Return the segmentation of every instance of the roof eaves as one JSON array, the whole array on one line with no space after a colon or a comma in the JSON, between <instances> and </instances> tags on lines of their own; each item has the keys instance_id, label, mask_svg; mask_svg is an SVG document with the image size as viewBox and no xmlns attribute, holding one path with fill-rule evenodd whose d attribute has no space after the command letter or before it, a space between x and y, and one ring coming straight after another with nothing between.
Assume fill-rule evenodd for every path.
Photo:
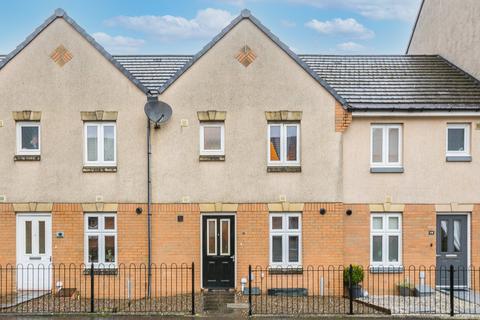
<instances>
[{"instance_id":1,"label":"roof eaves","mask_svg":"<svg viewBox=\"0 0 480 320\"><path fill-rule=\"evenodd\" d=\"M400 112L419 113L424 112L453 112L451 113L460 112L480 112L480 104L444 104L432 103L410 104L355 104L355 103L350 106L350 111L355 112L368 112L372 113L379 112L393 112L391 113Z\"/></svg>"},{"instance_id":2,"label":"roof eaves","mask_svg":"<svg viewBox=\"0 0 480 320\"><path fill-rule=\"evenodd\" d=\"M244 19L248 19L263 32L278 46L286 53L309 74L316 80L348 110L348 102L342 97L325 81L303 61L285 44L267 28L255 17L251 13L248 9L244 9L238 17L237 17L204 47L182 68L171 78L159 88L160 95L208 51L230 31L239 23Z\"/></svg>"},{"instance_id":3,"label":"roof eaves","mask_svg":"<svg viewBox=\"0 0 480 320\"><path fill-rule=\"evenodd\" d=\"M54 21L59 18L63 18L68 23L78 32L96 49L124 75L143 92L149 96L150 91L144 86L127 70L112 57L103 47L70 17L67 14L63 9L59 8L38 27L19 45L0 62L0 70L29 44L44 30Z\"/></svg>"}]
</instances>

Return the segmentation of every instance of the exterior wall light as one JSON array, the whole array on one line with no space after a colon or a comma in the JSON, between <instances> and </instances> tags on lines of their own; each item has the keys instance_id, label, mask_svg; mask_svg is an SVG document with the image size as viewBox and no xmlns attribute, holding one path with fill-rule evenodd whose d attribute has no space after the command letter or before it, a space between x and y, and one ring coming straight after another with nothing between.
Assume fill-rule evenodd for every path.
<instances>
[{"instance_id":1,"label":"exterior wall light","mask_svg":"<svg viewBox=\"0 0 480 320\"><path fill-rule=\"evenodd\" d=\"M138 215L142 213L143 211L144 210L140 207L137 207L136 210L136 214Z\"/></svg>"},{"instance_id":2,"label":"exterior wall light","mask_svg":"<svg viewBox=\"0 0 480 320\"><path fill-rule=\"evenodd\" d=\"M352 210L351 209L347 209L346 211L346 215L348 215L348 216L352 215Z\"/></svg>"}]
</instances>

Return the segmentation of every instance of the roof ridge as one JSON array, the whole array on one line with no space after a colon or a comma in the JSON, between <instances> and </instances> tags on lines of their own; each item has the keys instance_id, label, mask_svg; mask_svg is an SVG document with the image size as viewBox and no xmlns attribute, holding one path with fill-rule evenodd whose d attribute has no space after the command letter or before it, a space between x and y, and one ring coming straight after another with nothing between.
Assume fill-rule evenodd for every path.
<instances>
[{"instance_id":1,"label":"roof ridge","mask_svg":"<svg viewBox=\"0 0 480 320\"><path fill-rule=\"evenodd\" d=\"M243 9L237 17L208 43L183 67L171 78L161 86L158 90L160 94L162 93L197 61L216 44L229 32L244 19L248 19L258 28L271 40L296 62L301 67L316 80L346 108L348 105L347 101L337 93L335 89L332 87L313 70L296 54L264 25L247 9Z\"/></svg>"},{"instance_id":2,"label":"roof ridge","mask_svg":"<svg viewBox=\"0 0 480 320\"><path fill-rule=\"evenodd\" d=\"M103 56L110 62L123 74L143 92L147 95L151 93L147 88L126 69L112 57L112 55L105 50L102 46L70 17L63 8L57 8L51 16L50 16L30 34L12 51L6 55L4 59L0 61L0 70L14 58L19 53L24 49L42 32L52 23L57 19L62 18L88 42Z\"/></svg>"}]
</instances>

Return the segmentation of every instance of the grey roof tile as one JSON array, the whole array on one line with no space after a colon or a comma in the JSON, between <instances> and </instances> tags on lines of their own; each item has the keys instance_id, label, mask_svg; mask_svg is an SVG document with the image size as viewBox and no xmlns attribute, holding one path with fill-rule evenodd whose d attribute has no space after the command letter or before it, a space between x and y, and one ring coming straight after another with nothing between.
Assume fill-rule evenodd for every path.
<instances>
[{"instance_id":1,"label":"grey roof tile","mask_svg":"<svg viewBox=\"0 0 480 320\"><path fill-rule=\"evenodd\" d=\"M421 111L425 110L456 111L480 111L480 82L440 56L432 55L417 56L413 55L298 55L293 52L254 17L248 10L244 10L239 16L196 55L110 55L97 43L62 10L58 10L49 18L9 55L0 55L0 69L56 18L63 18L87 39L95 48L143 91L148 94L159 95L224 36L230 30L243 19L249 19L308 73L313 77L345 107L353 111Z\"/></svg>"},{"instance_id":2,"label":"grey roof tile","mask_svg":"<svg viewBox=\"0 0 480 320\"><path fill-rule=\"evenodd\" d=\"M158 89L161 87L179 71L184 66L193 59L192 55L123 55L116 55L112 57L133 75L137 79L154 94L158 94Z\"/></svg>"},{"instance_id":3,"label":"grey roof tile","mask_svg":"<svg viewBox=\"0 0 480 320\"><path fill-rule=\"evenodd\" d=\"M430 110L480 110L480 83L474 78L456 67L440 56L435 55L425 56L411 56L399 55L379 56L371 55L367 56L317 55L300 55L301 59L347 101L349 109L357 111L364 110L409 110L413 111Z\"/></svg>"}]
</instances>

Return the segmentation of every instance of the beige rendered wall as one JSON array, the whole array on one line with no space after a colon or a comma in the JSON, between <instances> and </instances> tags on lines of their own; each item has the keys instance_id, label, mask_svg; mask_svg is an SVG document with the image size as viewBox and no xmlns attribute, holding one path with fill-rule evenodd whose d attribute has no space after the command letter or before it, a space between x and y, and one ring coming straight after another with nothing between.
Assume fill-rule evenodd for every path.
<instances>
[{"instance_id":1,"label":"beige rendered wall","mask_svg":"<svg viewBox=\"0 0 480 320\"><path fill-rule=\"evenodd\" d=\"M480 136L480 131L476 129L479 118L425 118L355 118L345 134L344 139L344 203L384 203L387 196L391 196L392 203L414 203L421 204L452 203L473 203L478 202L478 187L480 167L480 147L478 143ZM404 173L370 173L370 127L372 123L403 123L403 155ZM472 162L446 162L446 124L451 123L471 123L471 140L470 146Z\"/></svg>"},{"instance_id":2,"label":"beige rendered wall","mask_svg":"<svg viewBox=\"0 0 480 320\"><path fill-rule=\"evenodd\" d=\"M280 195L286 195L287 201L296 202L321 201L338 201L341 197L341 134L335 131L335 100L330 94L252 23L248 20L243 20L175 82L160 98L173 106L173 117L165 127L157 131L153 138L153 161L154 201L180 202L183 196L188 196L192 202L214 202L218 201L247 202L267 202L278 201ZM301 173L267 173L267 123L264 112L280 110L304 111L301 126ZM196 111L217 110L227 111L225 126L225 162L199 162L199 123ZM246 43L257 55L256 60L246 68L234 58ZM189 127L180 127L181 119L188 119Z\"/></svg>"},{"instance_id":3,"label":"beige rendered wall","mask_svg":"<svg viewBox=\"0 0 480 320\"><path fill-rule=\"evenodd\" d=\"M0 129L0 195L6 195L8 202L94 202L96 195L102 195L105 202L146 202L146 142L146 123L143 107L146 101L145 95L68 24L62 19L57 19L0 71L0 118L5 123ZM117 145L118 173L82 173L83 161L83 124L79 112L95 110L118 111L117 130ZM22 110L41 111L41 161L27 162L13 162L15 152L15 123L11 112ZM60 45L65 47L73 54L73 59L61 68L50 57L50 53Z\"/></svg>"},{"instance_id":4,"label":"beige rendered wall","mask_svg":"<svg viewBox=\"0 0 480 320\"><path fill-rule=\"evenodd\" d=\"M153 133L153 202L181 203L185 195L193 202L274 202L283 194L291 202L322 201L339 201L341 197L341 133L335 132L335 100L328 92L248 20L244 20L207 53L160 97L173 107L173 116L169 123ZM146 155L145 132L146 120L143 110L146 96L105 59L62 19L57 19L0 71L0 117L5 125L0 128L0 195L6 195L8 202L94 202L96 195L102 195L105 202L146 202ZM83 173L83 125L79 112L99 110L118 111L117 131L118 173ZM304 111L301 126L301 173L267 173L267 123L264 112L283 110ZM15 124L11 111L33 110L42 112L42 159L38 162L14 162L15 146ZM199 123L196 111L213 110L228 111L225 125L226 145L226 162L199 162ZM48 55L62 43L73 55L73 59L62 68L52 61ZM257 58L247 69L234 58L246 42L255 51ZM181 118L189 121L189 127L180 127Z\"/></svg>"},{"instance_id":5,"label":"beige rendered wall","mask_svg":"<svg viewBox=\"0 0 480 320\"><path fill-rule=\"evenodd\" d=\"M425 0L411 43L408 54L439 54L474 76L480 79L480 59L478 59L478 53L480 50L480 1L476 0Z\"/></svg>"}]
</instances>

